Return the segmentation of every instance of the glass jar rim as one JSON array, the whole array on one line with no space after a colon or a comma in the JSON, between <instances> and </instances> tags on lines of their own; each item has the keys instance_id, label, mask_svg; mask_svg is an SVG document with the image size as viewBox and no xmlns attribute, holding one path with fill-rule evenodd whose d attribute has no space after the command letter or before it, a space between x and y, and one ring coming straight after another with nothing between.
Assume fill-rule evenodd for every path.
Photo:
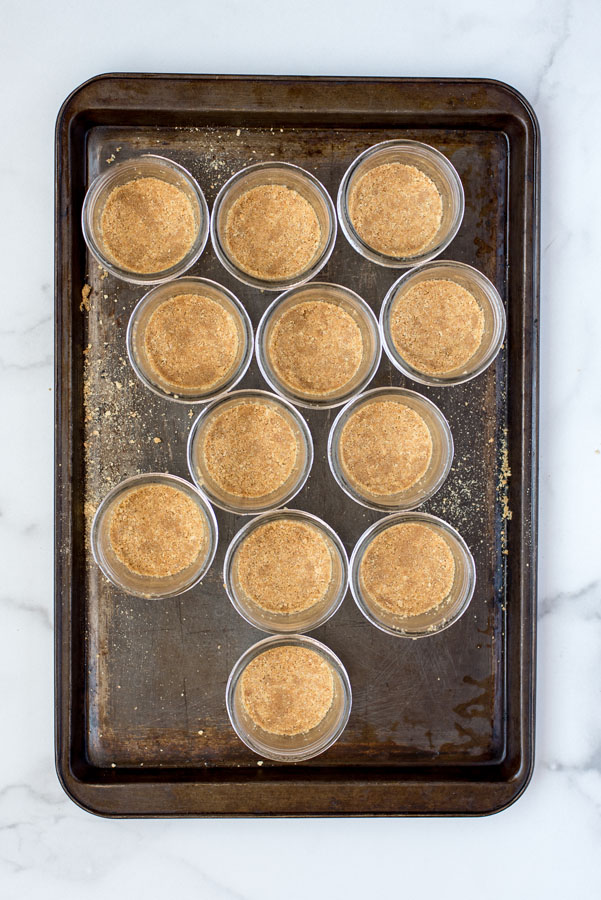
<instances>
[{"instance_id":1,"label":"glass jar rim","mask_svg":"<svg viewBox=\"0 0 601 900\"><path fill-rule=\"evenodd\" d=\"M263 313L256 330L255 339L255 356L262 376L273 392L297 406L308 409L333 409L344 405L364 391L375 376L381 360L382 352L381 330L375 313L363 298L349 287L332 282L309 281L285 291L273 300ZM368 323L374 339L374 351L372 360L364 378L351 392L338 399L311 400L307 397L297 395L282 382L277 377L268 361L264 340L269 325L281 306L292 297L316 289L333 289L340 292L363 315L364 320Z\"/></svg>"},{"instance_id":2,"label":"glass jar rim","mask_svg":"<svg viewBox=\"0 0 601 900\"><path fill-rule=\"evenodd\" d=\"M344 174L339 186L337 197L337 211L341 229L350 245L361 255L378 265L389 268L409 269L433 259L441 254L455 238L463 221L465 209L465 196L462 181L451 161L440 151L427 143L406 139L390 139L370 146L353 160ZM384 254L367 244L355 229L348 211L348 195L354 175L365 162L374 156L394 149L418 152L429 157L444 174L452 191L455 195L455 211L450 228L441 240L427 251L412 257L395 257Z\"/></svg>"},{"instance_id":3,"label":"glass jar rim","mask_svg":"<svg viewBox=\"0 0 601 900\"><path fill-rule=\"evenodd\" d=\"M415 382L432 387L448 387L464 383L473 379L481 374L494 362L502 347L506 332L506 313L500 294L491 280L474 266L454 260L436 259L422 264L402 274L391 286L385 296L380 311L379 324L383 349L390 362L405 376ZM462 375L448 377L429 375L416 369L405 360L394 345L390 333L390 318L392 310L401 290L407 290L413 281L425 272L443 269L447 266L451 271L446 277L452 280L452 269L465 273L474 280L486 295L490 303L494 326L491 336L489 349L477 366Z\"/></svg>"},{"instance_id":4,"label":"glass jar rim","mask_svg":"<svg viewBox=\"0 0 601 900\"><path fill-rule=\"evenodd\" d=\"M158 285L184 274L200 257L208 241L210 216L205 196L197 181L185 167L171 159L153 153L146 153L118 161L97 175L87 189L82 206L81 215L81 226L85 242L90 252L101 266L112 275L131 284ZM157 273L138 273L122 267L106 256L96 238L91 220L100 192L113 181L117 181L126 168L134 170L138 167L153 163L176 172L187 184L197 201L199 212L198 232L190 248L181 260L168 268Z\"/></svg>"},{"instance_id":5,"label":"glass jar rim","mask_svg":"<svg viewBox=\"0 0 601 900\"><path fill-rule=\"evenodd\" d=\"M161 398L182 404L195 405L205 404L225 396L240 382L246 373L252 360L254 345L254 337L251 320L245 307L235 294L223 285L213 280L197 276L184 275L169 281L155 285L139 300L129 318L126 334L126 347L129 362L135 374L144 386ZM245 350L241 357L239 365L224 384L215 391L199 395L180 395L163 389L152 381L140 367L134 350L133 337L134 328L142 312L162 291L179 291L187 285L198 286L207 286L216 292L224 295L229 300L239 316L245 336ZM178 295L174 292L170 297L165 296L165 302Z\"/></svg>"},{"instance_id":6,"label":"glass jar rim","mask_svg":"<svg viewBox=\"0 0 601 900\"><path fill-rule=\"evenodd\" d=\"M220 263L231 275L246 285L266 291L282 291L303 285L317 275L329 260L335 245L338 223L335 206L326 188L317 177L307 170L295 164L283 161L275 160L258 162L239 170L230 177L220 189L215 199L210 220L210 232L213 249ZM329 229L323 251L306 270L286 279L264 280L251 275L236 265L227 252L221 240L217 223L220 211L229 193L233 187L253 173L270 169L290 171L307 180L321 197L327 210Z\"/></svg>"}]
</instances>

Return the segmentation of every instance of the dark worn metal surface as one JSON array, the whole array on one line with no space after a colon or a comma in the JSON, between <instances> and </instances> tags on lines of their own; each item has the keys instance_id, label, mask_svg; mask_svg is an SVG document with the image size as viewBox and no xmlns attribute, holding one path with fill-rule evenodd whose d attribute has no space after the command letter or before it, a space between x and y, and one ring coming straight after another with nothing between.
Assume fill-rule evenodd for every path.
<instances>
[{"instance_id":1,"label":"dark worn metal surface","mask_svg":"<svg viewBox=\"0 0 601 900\"><path fill-rule=\"evenodd\" d=\"M510 87L484 81L108 76L83 85L64 105L57 124L57 766L62 783L76 802L106 815L193 815L470 814L494 811L515 800L530 778L533 750L536 441L538 160L537 127L530 109ZM416 642L384 636L364 620L348 595L338 615L314 633L339 655L348 669L355 698L348 727L339 742L316 761L287 767L258 760L234 735L225 711L224 687L233 662L262 635L234 613L223 588L221 569L225 549L242 520L217 510L221 546L203 585L176 599L149 602L122 594L103 579L88 553L87 525L98 501L120 479L140 471L168 471L186 477L185 443L194 407L169 403L145 390L128 367L124 343L128 317L144 290L107 277L86 253L79 226L81 203L89 180L116 160L151 150L184 164L198 179L210 205L223 181L247 163L273 158L297 163L313 172L335 196L340 178L353 157L371 144L392 137L416 138L440 149L456 166L467 194L463 228L444 256L473 264L491 278L508 304L508 341L496 364L472 383L436 390L410 384L384 358L373 385L405 383L432 398L448 417L455 441L455 462L445 487L424 507L458 527L474 554L478 578L475 596L465 617L443 634ZM335 412L309 411L306 416L315 438L315 462L309 482L291 505L318 514L338 530L349 552L362 531L379 516L347 500L330 475L325 457L326 436ZM321 279L349 285L378 312L384 294L399 273L366 262L340 237ZM272 295L239 285L221 268L209 246L191 272L227 284L245 304L255 326ZM264 386L254 363L240 386ZM91 285L90 302L80 307L83 284Z\"/></svg>"}]
</instances>

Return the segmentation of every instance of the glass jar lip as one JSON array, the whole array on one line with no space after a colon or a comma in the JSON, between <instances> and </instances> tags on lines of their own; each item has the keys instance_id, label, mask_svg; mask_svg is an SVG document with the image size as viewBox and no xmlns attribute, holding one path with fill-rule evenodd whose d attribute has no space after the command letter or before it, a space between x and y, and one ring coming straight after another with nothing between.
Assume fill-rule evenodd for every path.
<instances>
[{"instance_id":1,"label":"glass jar lip","mask_svg":"<svg viewBox=\"0 0 601 900\"><path fill-rule=\"evenodd\" d=\"M137 303L129 318L126 335L126 347L129 362L134 372L143 385L158 396L176 403L192 405L205 404L225 396L240 382L246 373L252 360L254 345L254 337L251 320L244 306L232 291L215 281L202 277L185 275L165 283L154 285ZM215 391L200 395L187 396L169 392L157 385L149 379L139 365L133 347L133 334L134 326L147 305L162 291L173 288L172 298L187 285L198 287L207 286L227 297L239 314L245 337L245 350L239 365L229 380Z\"/></svg>"},{"instance_id":2,"label":"glass jar lip","mask_svg":"<svg viewBox=\"0 0 601 900\"><path fill-rule=\"evenodd\" d=\"M353 249L370 261L387 268L410 269L429 261L440 255L456 237L463 220L465 209L465 194L460 177L450 160L436 148L423 142L406 139L391 139L370 146L355 158L345 172L339 186L337 197L337 209L340 228ZM448 232L440 242L426 252L412 257L390 257L376 250L364 241L353 226L348 210L348 195L352 179L359 167L367 160L381 152L394 148L418 151L429 156L446 175L456 194L456 209L452 224Z\"/></svg>"},{"instance_id":3,"label":"glass jar lip","mask_svg":"<svg viewBox=\"0 0 601 900\"><path fill-rule=\"evenodd\" d=\"M277 395L300 407L307 409L332 409L342 406L364 391L374 377L380 364L382 353L381 331L376 315L364 299L349 287L332 282L310 281L289 289L275 298L265 310L257 327L255 338L255 355L259 369L264 380ZM306 290L321 289L339 290L364 316L366 321L369 322L374 340L374 354L368 371L363 381L350 393L339 399L331 400L313 400L297 395L279 380L269 364L264 343L265 334L270 321L277 312L280 306L291 297Z\"/></svg>"},{"instance_id":4,"label":"glass jar lip","mask_svg":"<svg viewBox=\"0 0 601 900\"><path fill-rule=\"evenodd\" d=\"M196 485L185 479L170 473L160 472L149 472L126 477L111 489L100 502L93 517L90 532L90 544L94 560L104 576L114 586L128 594L146 599L156 600L179 596L195 587L204 577L214 561L219 541L219 532L217 520L213 509L207 497ZM125 491L137 486L155 483L166 483L195 496L206 518L210 541L209 550L202 564L189 582L182 587L170 591L149 593L145 591L138 591L122 583L106 565L99 550L99 532L103 519L114 500Z\"/></svg>"},{"instance_id":5,"label":"glass jar lip","mask_svg":"<svg viewBox=\"0 0 601 900\"><path fill-rule=\"evenodd\" d=\"M327 444L327 455L330 471L341 490L356 503L369 509L392 514L399 512L409 512L416 509L436 494L446 480L452 466L454 455L454 441L448 421L438 406L428 398L416 391L407 388L394 386L383 386L366 390L352 399L339 411L330 429ZM447 452L445 462L438 477L420 499L406 506L373 503L361 495L344 479L336 464L336 448L343 423L353 410L366 400L375 398L379 394L384 396L393 394L400 397L405 396L415 398L431 412L440 426Z\"/></svg>"},{"instance_id":6,"label":"glass jar lip","mask_svg":"<svg viewBox=\"0 0 601 900\"><path fill-rule=\"evenodd\" d=\"M326 645L312 637L302 634L277 634L266 637L249 647L238 659L232 668L226 686L226 706L231 725L239 738L250 750L264 758L279 762L298 762L308 760L324 752L337 741L347 726L352 706L352 690L350 680L345 667L337 655ZM334 669L340 679L344 696L344 702L338 722L328 737L321 738L302 750L276 751L254 742L238 725L234 711L234 696L239 679L249 663L264 651L279 645L305 646L320 654Z\"/></svg>"},{"instance_id":7,"label":"glass jar lip","mask_svg":"<svg viewBox=\"0 0 601 900\"><path fill-rule=\"evenodd\" d=\"M81 226L85 242L91 254L106 271L123 281L133 284L156 285L169 281L183 274L199 259L208 241L210 216L205 196L197 181L187 169L175 161L157 154L145 153L115 163L97 176L87 189L81 210ZM96 239L90 220L100 191L112 181L116 181L121 173L126 169L135 169L147 162L154 163L177 172L185 180L198 202L200 219L197 235L186 255L178 262L169 268L157 273L137 273L121 267L106 256Z\"/></svg>"},{"instance_id":8,"label":"glass jar lip","mask_svg":"<svg viewBox=\"0 0 601 900\"><path fill-rule=\"evenodd\" d=\"M359 610L370 623L383 632L393 636L413 640L441 633L451 626L461 618L469 606L474 595L477 575L474 558L465 540L457 529L444 520L430 513L414 510L406 510L393 513L377 521L365 530L356 542L350 557L350 588L353 599ZM465 583L462 591L463 595L460 606L455 614L435 625L420 631L412 632L387 625L372 611L364 600L358 581L359 569L364 555L374 537L397 523L416 521L432 525L450 535L460 550L466 565Z\"/></svg>"},{"instance_id":9,"label":"glass jar lip","mask_svg":"<svg viewBox=\"0 0 601 900\"><path fill-rule=\"evenodd\" d=\"M309 522L324 533L333 542L340 559L342 571L341 585L329 606L307 627L302 630L303 634L316 629L333 617L340 607L348 591L350 570L348 555L340 537L334 529L324 520L313 514L306 511L283 507L269 510L254 517L240 528L233 537L226 551L223 567L223 579L226 591L232 605L242 618L254 627L269 634L288 635L289 633L276 628L267 629L264 624L259 624L251 617L243 604L239 601L232 584L232 567L235 554L245 539L265 522L286 518Z\"/></svg>"},{"instance_id":10,"label":"glass jar lip","mask_svg":"<svg viewBox=\"0 0 601 900\"><path fill-rule=\"evenodd\" d=\"M506 315L504 305L500 295L492 281L479 270L468 264L452 260L436 259L415 267L402 275L392 284L384 298L380 311L379 324L383 349L393 366L409 379L421 384L434 387L448 387L468 382L481 374L493 363L501 349L506 333ZM406 288L425 271L434 271L447 267L463 272L477 283L489 299L493 317L494 327L489 349L477 367L463 374L449 377L429 375L414 368L403 358L394 345L390 333L390 317L393 306L401 289Z\"/></svg>"},{"instance_id":11,"label":"glass jar lip","mask_svg":"<svg viewBox=\"0 0 601 900\"><path fill-rule=\"evenodd\" d=\"M187 462L190 475L194 484L198 490L207 496L211 504L225 511L239 515L248 515L255 516L263 512L278 509L290 502L303 488L310 474L314 458L314 446L311 432L306 421L296 408L287 400L272 392L253 388L247 388L231 391L213 400L201 410L191 426L187 442ZM305 464L297 482L286 496L272 506L256 508L242 508L232 504L227 504L219 498L215 498L205 487L198 483L194 461L194 449L197 433L200 426L217 407L225 403L245 396L250 398L265 399L285 407L286 411L291 414L303 435L306 453Z\"/></svg>"},{"instance_id":12,"label":"glass jar lip","mask_svg":"<svg viewBox=\"0 0 601 900\"><path fill-rule=\"evenodd\" d=\"M220 263L231 275L244 284L265 291L281 291L301 286L314 277L325 267L334 249L337 233L337 219L335 206L325 186L310 172L295 164L277 160L255 163L234 173L220 189L214 202L210 219L210 232L213 249ZM256 278L238 267L226 251L220 238L217 222L220 209L232 187L254 172L270 169L288 170L307 179L321 196L328 211L329 229L324 250L308 269L287 279L267 280Z\"/></svg>"}]
</instances>

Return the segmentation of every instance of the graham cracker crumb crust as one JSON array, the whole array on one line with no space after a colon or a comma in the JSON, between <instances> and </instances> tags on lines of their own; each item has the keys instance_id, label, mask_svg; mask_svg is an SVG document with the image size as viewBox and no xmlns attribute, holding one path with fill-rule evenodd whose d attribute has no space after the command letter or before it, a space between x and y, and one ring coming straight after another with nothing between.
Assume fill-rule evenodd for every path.
<instances>
[{"instance_id":1,"label":"graham cracker crumb crust","mask_svg":"<svg viewBox=\"0 0 601 900\"><path fill-rule=\"evenodd\" d=\"M111 516L109 526L109 540L115 555L131 572L139 575L161 578L177 574L195 562L205 547L207 539L207 529L204 516L197 504L179 489L164 484L148 484L130 491L116 506Z\"/></svg>"},{"instance_id":2,"label":"graham cracker crumb crust","mask_svg":"<svg viewBox=\"0 0 601 900\"><path fill-rule=\"evenodd\" d=\"M209 422L199 451L210 476L223 491L238 497L257 498L269 495L284 485L294 469L298 453L297 441L292 427L283 415L269 404L259 400L247 400L218 412Z\"/></svg>"},{"instance_id":3,"label":"graham cracker crumb crust","mask_svg":"<svg viewBox=\"0 0 601 900\"><path fill-rule=\"evenodd\" d=\"M363 356L363 344L361 330L351 315L338 304L317 300L299 303L286 310L274 324L267 348L270 361L277 376L289 389L318 396L328 394L341 388L352 379L360 367Z\"/></svg>"},{"instance_id":4,"label":"graham cracker crumb crust","mask_svg":"<svg viewBox=\"0 0 601 900\"><path fill-rule=\"evenodd\" d=\"M250 189L235 200L227 214L225 226L225 244L227 252L238 267L248 274L265 281L291 278L305 271L311 263L319 247L321 231L317 215L311 203L295 190L279 184L265 184Z\"/></svg>"},{"instance_id":5,"label":"graham cracker crumb crust","mask_svg":"<svg viewBox=\"0 0 601 900\"><path fill-rule=\"evenodd\" d=\"M358 490L375 495L392 495L406 490L418 482L426 472L431 461L433 444L429 428L424 420L415 410L404 404L393 400L381 400L366 403L350 415L341 432L339 444L340 459L347 478Z\"/></svg>"},{"instance_id":6,"label":"graham cracker crumb crust","mask_svg":"<svg viewBox=\"0 0 601 900\"><path fill-rule=\"evenodd\" d=\"M163 302L152 313L144 331L144 346L151 371L172 388L200 391L206 391L225 380L235 364L238 354L240 341L234 317L216 301L197 294L181 294Z\"/></svg>"},{"instance_id":7,"label":"graham cracker crumb crust","mask_svg":"<svg viewBox=\"0 0 601 900\"><path fill-rule=\"evenodd\" d=\"M359 177L351 189L348 204L349 216L355 230L366 244L384 255L397 258L408 258L419 255L431 242L439 230L442 218L442 198L434 182L417 167L400 163L390 163L374 167Z\"/></svg>"},{"instance_id":8,"label":"graham cracker crumb crust","mask_svg":"<svg viewBox=\"0 0 601 900\"><path fill-rule=\"evenodd\" d=\"M297 646L281 646L264 651L248 664L240 679L241 700L246 712L254 723L269 733L290 736L307 733L322 721L332 705L334 694L334 680L331 666L320 654L308 648Z\"/></svg>"},{"instance_id":9,"label":"graham cracker crumb crust","mask_svg":"<svg viewBox=\"0 0 601 900\"><path fill-rule=\"evenodd\" d=\"M401 523L387 528L371 541L360 564L360 576L366 596L386 611L400 616L411 617L427 612L443 602L452 589L455 575L455 561L447 541L436 531L427 525L415 523Z\"/></svg>"},{"instance_id":10,"label":"graham cracker crumb crust","mask_svg":"<svg viewBox=\"0 0 601 900\"><path fill-rule=\"evenodd\" d=\"M281 519L260 525L243 540L237 553L236 568L239 583L246 595L262 609L272 613L285 614L297 613L309 609L326 596L332 577L332 560L326 539L318 529L300 521Z\"/></svg>"},{"instance_id":11,"label":"graham cracker crumb crust","mask_svg":"<svg viewBox=\"0 0 601 900\"><path fill-rule=\"evenodd\" d=\"M162 272L181 261L190 249L197 235L198 227L191 201L184 191L174 185L155 177L141 177L117 186L110 192L100 218L101 235L105 252L120 268L139 274Z\"/></svg>"},{"instance_id":12,"label":"graham cracker crumb crust","mask_svg":"<svg viewBox=\"0 0 601 900\"><path fill-rule=\"evenodd\" d=\"M457 283L443 278L419 282L399 297L393 307L390 324L391 337L399 355L418 371L433 375L442 375L467 364L480 346L484 329L484 313L474 296Z\"/></svg>"}]
</instances>

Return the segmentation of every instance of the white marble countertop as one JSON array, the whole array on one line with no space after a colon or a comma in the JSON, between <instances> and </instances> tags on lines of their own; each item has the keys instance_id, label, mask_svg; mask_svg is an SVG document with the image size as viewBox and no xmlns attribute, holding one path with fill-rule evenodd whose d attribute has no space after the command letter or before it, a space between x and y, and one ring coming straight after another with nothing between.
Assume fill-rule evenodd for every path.
<instances>
[{"instance_id":1,"label":"white marble countertop","mask_svg":"<svg viewBox=\"0 0 601 900\"><path fill-rule=\"evenodd\" d=\"M92 3L35 2L3 5L0 53L3 119L0 164L3 278L0 332L0 385L4 432L0 447L3 476L0 490L2 739L0 743L0 895L4 898L62 898L200 896L202 900L385 896L417 893L425 898L519 897L554 898L598 896L601 866L601 558L598 519L601 477L601 352L601 308L591 282L601 238L598 160L601 6L597 0L510 0L494 5L475 0L410 4L397 0L307 0L294 6L277 0L204 2L197 0ZM101 820L82 811L65 796L55 776L53 757L52 593L53 289L53 127L61 101L76 85L99 72L127 71L486 76L509 82L531 99L541 122L543 149L543 271L541 302L540 589L537 763L532 784L515 806L491 818L471 820L311 820L131 821Z\"/></svg>"}]
</instances>

